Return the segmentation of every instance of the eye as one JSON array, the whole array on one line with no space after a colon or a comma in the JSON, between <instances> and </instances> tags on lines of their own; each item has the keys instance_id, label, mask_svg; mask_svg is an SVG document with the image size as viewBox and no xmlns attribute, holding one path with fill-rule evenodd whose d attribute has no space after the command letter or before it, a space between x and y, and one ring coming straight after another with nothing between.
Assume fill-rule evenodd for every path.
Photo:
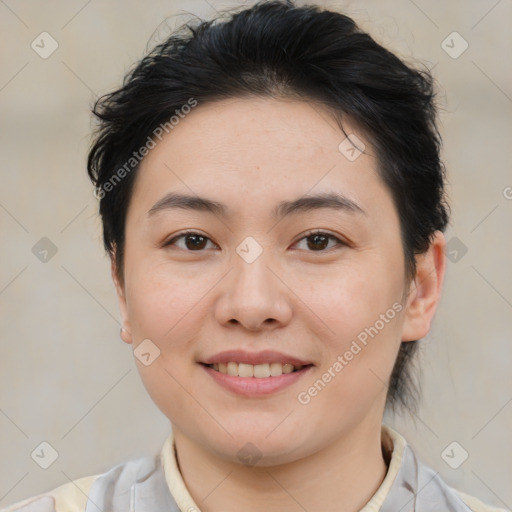
<instances>
[{"instance_id":1,"label":"eye","mask_svg":"<svg viewBox=\"0 0 512 512\"><path fill-rule=\"evenodd\" d=\"M200 251L206 248L208 241L212 243L214 247L219 247L207 237L197 232L191 231L187 231L178 235L177 235L165 243L164 247L175 245L182 249L190 252L195 251ZM325 252L325 250L329 245L329 241L335 241L334 246L345 245L345 243L335 236L322 231L314 231L308 233L298 241L307 240L306 245L310 252ZM184 245L180 246L177 242L183 239Z\"/></svg>"},{"instance_id":2,"label":"eye","mask_svg":"<svg viewBox=\"0 0 512 512\"><path fill-rule=\"evenodd\" d=\"M169 240L170 241L165 242L164 247L175 245L184 250L190 251L199 251L204 249L210 239L200 233L192 231L187 231L176 236ZM182 239L184 240L184 246L179 246L176 242ZM213 242L211 243L216 246Z\"/></svg>"},{"instance_id":3,"label":"eye","mask_svg":"<svg viewBox=\"0 0 512 512\"><path fill-rule=\"evenodd\" d=\"M308 233L302 238L298 241L306 240L306 246L312 250L308 252L327 252L324 250L328 247L330 239L331 240L335 241L335 246L346 245L345 243L335 236L325 232L319 231L314 231Z\"/></svg>"}]
</instances>

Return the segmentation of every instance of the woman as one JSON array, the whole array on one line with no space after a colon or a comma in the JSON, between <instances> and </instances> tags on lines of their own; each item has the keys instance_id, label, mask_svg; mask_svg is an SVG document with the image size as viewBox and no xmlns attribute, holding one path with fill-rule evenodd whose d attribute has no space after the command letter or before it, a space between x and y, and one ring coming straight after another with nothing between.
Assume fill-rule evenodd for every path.
<instances>
[{"instance_id":1,"label":"woman","mask_svg":"<svg viewBox=\"0 0 512 512\"><path fill-rule=\"evenodd\" d=\"M418 459L402 436L382 423L385 408L414 407L416 397L410 366L418 341L427 334L440 298L445 271L444 234L448 219L431 75L409 68L342 14L277 1L257 4L223 21L206 22L169 38L136 66L120 89L100 99L93 110L101 122L87 163L100 205L105 246L109 253L123 321L120 337L133 348L139 372L151 398L172 423L172 431L159 456L128 461L103 474L84 478L11 506L10 511L250 511L498 511L448 486L437 474Z\"/></svg>"}]
</instances>

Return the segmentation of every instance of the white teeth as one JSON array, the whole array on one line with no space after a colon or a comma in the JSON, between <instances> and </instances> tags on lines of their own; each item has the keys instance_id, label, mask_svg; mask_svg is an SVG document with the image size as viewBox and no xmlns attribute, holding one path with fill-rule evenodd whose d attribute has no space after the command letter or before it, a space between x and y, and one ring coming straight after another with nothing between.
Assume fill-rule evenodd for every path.
<instances>
[{"instance_id":1,"label":"white teeth","mask_svg":"<svg viewBox=\"0 0 512 512\"><path fill-rule=\"evenodd\" d=\"M227 365L227 374L231 376L238 376L238 364L235 362L229 362Z\"/></svg>"},{"instance_id":2,"label":"white teeth","mask_svg":"<svg viewBox=\"0 0 512 512\"><path fill-rule=\"evenodd\" d=\"M280 363L270 363L269 367L271 376L280 376L283 372L283 365Z\"/></svg>"},{"instance_id":3,"label":"white teeth","mask_svg":"<svg viewBox=\"0 0 512 512\"><path fill-rule=\"evenodd\" d=\"M242 363L229 362L227 363L216 363L213 365L213 369L230 376L250 377L259 378L275 377L284 374L292 373L296 369L302 368L302 366L295 367L291 364L271 363L266 363L254 365Z\"/></svg>"},{"instance_id":4,"label":"white teeth","mask_svg":"<svg viewBox=\"0 0 512 512\"><path fill-rule=\"evenodd\" d=\"M283 367L283 373L289 373L293 372L294 369L293 365L289 364L284 364Z\"/></svg>"},{"instance_id":5,"label":"white teeth","mask_svg":"<svg viewBox=\"0 0 512 512\"><path fill-rule=\"evenodd\" d=\"M267 363L262 364L254 365L254 377L259 378L265 378L270 376L270 365Z\"/></svg>"},{"instance_id":6,"label":"white teeth","mask_svg":"<svg viewBox=\"0 0 512 512\"><path fill-rule=\"evenodd\" d=\"M249 364L244 364L240 363L239 365L238 363L238 375L241 377L253 377L254 375L254 366Z\"/></svg>"}]
</instances>

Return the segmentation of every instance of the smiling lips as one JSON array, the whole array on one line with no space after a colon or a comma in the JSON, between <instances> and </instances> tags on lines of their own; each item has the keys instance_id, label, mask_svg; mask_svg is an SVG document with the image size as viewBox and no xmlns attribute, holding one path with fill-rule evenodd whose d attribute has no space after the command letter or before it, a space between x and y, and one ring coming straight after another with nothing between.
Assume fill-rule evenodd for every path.
<instances>
[{"instance_id":1,"label":"smiling lips","mask_svg":"<svg viewBox=\"0 0 512 512\"><path fill-rule=\"evenodd\" d=\"M222 374L234 377L257 378L279 377L281 375L295 372L307 366L312 366L312 363L298 359L292 356L276 351L268 350L252 353L241 350L232 350L219 353L202 362L203 364Z\"/></svg>"},{"instance_id":2,"label":"smiling lips","mask_svg":"<svg viewBox=\"0 0 512 512\"><path fill-rule=\"evenodd\" d=\"M270 350L261 351L257 353L252 353L240 350L223 351L205 360L201 364L214 380L221 386L235 393L250 397L254 397L266 395L279 391L288 386L306 374L315 365L310 362L298 359L286 354Z\"/></svg>"},{"instance_id":3,"label":"smiling lips","mask_svg":"<svg viewBox=\"0 0 512 512\"><path fill-rule=\"evenodd\" d=\"M252 365L270 364L273 363L290 364L296 367L309 365L314 363L309 361L301 360L291 355L271 350L265 350L253 353L242 350L227 350L219 353L200 362L206 365L212 365L216 363L226 363L233 362Z\"/></svg>"},{"instance_id":4,"label":"smiling lips","mask_svg":"<svg viewBox=\"0 0 512 512\"><path fill-rule=\"evenodd\" d=\"M230 375L217 370L206 364L201 364L202 367L210 377L215 382L221 387L235 394L247 398L261 398L282 391L304 377L313 369L313 365L302 366L301 368L291 372L273 376L245 377L238 375ZM263 363L260 365L251 365L234 363L230 366L239 372L241 366L243 372L252 370L256 367L256 374L260 373L258 367L264 367L268 366L269 372L271 366L277 369L274 363ZM289 372L289 366L293 367L292 365L276 363L282 367L286 366ZM224 363L227 371L229 363ZM221 363L214 363L220 367Z\"/></svg>"}]
</instances>

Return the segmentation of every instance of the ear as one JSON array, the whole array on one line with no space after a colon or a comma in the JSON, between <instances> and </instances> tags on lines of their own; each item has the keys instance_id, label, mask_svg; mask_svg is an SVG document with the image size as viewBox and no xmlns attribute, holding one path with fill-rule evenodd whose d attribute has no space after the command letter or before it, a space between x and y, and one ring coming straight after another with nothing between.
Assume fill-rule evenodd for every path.
<instances>
[{"instance_id":1,"label":"ear","mask_svg":"<svg viewBox=\"0 0 512 512\"><path fill-rule=\"evenodd\" d=\"M131 328L128 316L124 285L120 283L118 278L117 271L117 267L115 261L115 254L111 254L111 274L116 290L120 312L121 313L122 323L121 333L120 334L121 338L125 343L132 344Z\"/></svg>"},{"instance_id":2,"label":"ear","mask_svg":"<svg viewBox=\"0 0 512 512\"><path fill-rule=\"evenodd\" d=\"M415 276L410 285L405 311L402 335L402 341L420 340L429 332L434 314L440 300L446 265L445 249L446 241L442 232L436 231L429 248L427 252L416 257L416 271Z\"/></svg>"}]
</instances>

